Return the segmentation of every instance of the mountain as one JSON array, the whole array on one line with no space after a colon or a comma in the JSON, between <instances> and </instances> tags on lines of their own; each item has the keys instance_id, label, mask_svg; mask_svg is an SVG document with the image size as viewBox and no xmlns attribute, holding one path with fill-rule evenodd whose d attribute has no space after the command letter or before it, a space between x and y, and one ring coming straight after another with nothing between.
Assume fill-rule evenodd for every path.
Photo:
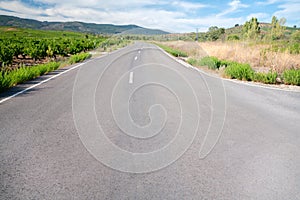
<instances>
[{"instance_id":1,"label":"mountain","mask_svg":"<svg viewBox=\"0 0 300 200\"><path fill-rule=\"evenodd\" d=\"M136 25L124 25L102 24L88 23L80 22L74 21L76 22L50 22L46 21L42 22L37 20L27 19L20 18L12 16L0 15L0 26L9 26L23 28L27 28L43 30L61 30L79 32L89 33L102 34L134 34L149 35L168 34L168 32L163 31L159 30L143 28Z\"/></svg>"},{"instance_id":2,"label":"mountain","mask_svg":"<svg viewBox=\"0 0 300 200\"><path fill-rule=\"evenodd\" d=\"M120 34L125 35L155 35L170 34L167 32L156 29L147 29L139 27L140 28L135 28L129 29L120 33Z\"/></svg>"}]
</instances>

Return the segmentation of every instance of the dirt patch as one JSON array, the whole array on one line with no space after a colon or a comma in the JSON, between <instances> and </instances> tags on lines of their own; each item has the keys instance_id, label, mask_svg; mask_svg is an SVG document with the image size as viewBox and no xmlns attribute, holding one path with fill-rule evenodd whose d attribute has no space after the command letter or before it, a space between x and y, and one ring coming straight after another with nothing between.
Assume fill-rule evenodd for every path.
<instances>
[{"instance_id":1,"label":"dirt patch","mask_svg":"<svg viewBox=\"0 0 300 200\"><path fill-rule=\"evenodd\" d=\"M4 31L16 31L18 29L11 27L9 28L4 29Z\"/></svg>"},{"instance_id":2,"label":"dirt patch","mask_svg":"<svg viewBox=\"0 0 300 200\"><path fill-rule=\"evenodd\" d=\"M13 70L24 66L28 66L28 67L37 65L41 64L45 64L52 61L58 62L60 61L64 61L68 58L66 57L58 56L55 58L49 58L39 59L35 60L27 56L26 57L22 57L21 55L17 57L15 57L13 58L13 62L11 65L3 67L2 70ZM1 70L1 66L0 68Z\"/></svg>"}]
</instances>

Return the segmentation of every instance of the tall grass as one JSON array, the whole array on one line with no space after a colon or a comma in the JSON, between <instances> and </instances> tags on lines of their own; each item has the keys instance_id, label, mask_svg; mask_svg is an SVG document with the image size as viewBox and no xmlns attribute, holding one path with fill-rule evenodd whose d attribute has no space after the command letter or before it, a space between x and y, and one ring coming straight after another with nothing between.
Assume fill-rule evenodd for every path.
<instances>
[{"instance_id":1,"label":"tall grass","mask_svg":"<svg viewBox=\"0 0 300 200\"><path fill-rule=\"evenodd\" d=\"M60 66L60 63L56 62L50 62L50 63L39 65L28 67L23 67L9 71L5 71L0 72L0 92L5 90L17 84L30 80L47 73L56 69Z\"/></svg>"},{"instance_id":2,"label":"tall grass","mask_svg":"<svg viewBox=\"0 0 300 200\"><path fill-rule=\"evenodd\" d=\"M200 67L201 66L206 66L211 69L218 69L221 67L225 67L224 71L224 75L229 78L259 82L270 84L282 83L296 85L300 86L300 55L298 51L299 47L299 43L287 44L289 48L284 51L282 49L278 50L273 48L277 45L270 46L273 44L254 44L242 42L208 42L202 43L178 41L173 41L171 42L164 42L164 44L180 50L185 50L189 56L188 63L194 66Z\"/></svg>"},{"instance_id":3,"label":"tall grass","mask_svg":"<svg viewBox=\"0 0 300 200\"><path fill-rule=\"evenodd\" d=\"M70 63L68 64L72 64L76 63L81 62L91 57L92 55L89 53L78 53L80 54L73 55L70 57L68 62Z\"/></svg>"},{"instance_id":4,"label":"tall grass","mask_svg":"<svg viewBox=\"0 0 300 200\"><path fill-rule=\"evenodd\" d=\"M252 80L252 79L254 72L252 68L251 68L249 64L232 63L232 64L226 67L224 72L226 73L224 74L230 78L235 79L248 81Z\"/></svg>"},{"instance_id":5,"label":"tall grass","mask_svg":"<svg viewBox=\"0 0 300 200\"><path fill-rule=\"evenodd\" d=\"M217 59L219 58L207 56L199 60L199 65L202 66L206 66L210 69L219 69L221 65L221 62Z\"/></svg>"},{"instance_id":6,"label":"tall grass","mask_svg":"<svg viewBox=\"0 0 300 200\"><path fill-rule=\"evenodd\" d=\"M289 84L296 85L300 86L300 69L296 70L297 69L292 69L284 71L283 75L283 79L285 84Z\"/></svg>"},{"instance_id":7,"label":"tall grass","mask_svg":"<svg viewBox=\"0 0 300 200\"><path fill-rule=\"evenodd\" d=\"M281 49L277 50L273 48L277 45L267 44L254 44L243 42L207 42L203 43L199 43L199 47L202 51L204 50L209 56L213 56L218 58L222 60L227 60L234 61L240 63L249 63L253 69L260 69L264 71L275 71L281 73L286 70L291 68L291 67L300 69L300 54L297 54L298 48L291 48L284 51Z\"/></svg>"},{"instance_id":8,"label":"tall grass","mask_svg":"<svg viewBox=\"0 0 300 200\"><path fill-rule=\"evenodd\" d=\"M259 72L255 72L254 74L253 72L252 80L256 82L261 82L267 84L276 84L276 78L278 77L278 73L276 72L271 72L265 73Z\"/></svg>"},{"instance_id":9,"label":"tall grass","mask_svg":"<svg viewBox=\"0 0 300 200\"><path fill-rule=\"evenodd\" d=\"M47 73L57 69L62 65L64 65L64 63L56 62L50 62L50 63L33 66L24 66L13 70L1 71L0 72L0 92L4 91L11 87L23 82L31 80ZM84 60L91 57L91 54L87 53L82 53L71 56L68 61L69 64L73 64Z\"/></svg>"}]
</instances>

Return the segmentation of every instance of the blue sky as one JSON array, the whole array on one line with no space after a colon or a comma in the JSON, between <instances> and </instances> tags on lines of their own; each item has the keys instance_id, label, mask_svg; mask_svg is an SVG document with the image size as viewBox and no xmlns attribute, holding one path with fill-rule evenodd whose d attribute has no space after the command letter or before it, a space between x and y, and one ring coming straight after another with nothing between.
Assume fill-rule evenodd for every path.
<instances>
[{"instance_id":1,"label":"blue sky","mask_svg":"<svg viewBox=\"0 0 300 200\"><path fill-rule=\"evenodd\" d=\"M287 25L300 27L300 0L227 0L223 1L219 0L204 0L200 1L192 0L114 0L111 1L107 0L0 0L0 14L5 15L9 15L45 21L79 21L97 23L108 23L124 25L125 24L134 24L149 28L156 28L172 32L194 32L198 27L200 31L205 31L211 26L215 26L228 28L237 24L241 24L253 17L257 17L260 22L270 22L273 15L279 18L284 17L287 19Z\"/></svg>"}]
</instances>

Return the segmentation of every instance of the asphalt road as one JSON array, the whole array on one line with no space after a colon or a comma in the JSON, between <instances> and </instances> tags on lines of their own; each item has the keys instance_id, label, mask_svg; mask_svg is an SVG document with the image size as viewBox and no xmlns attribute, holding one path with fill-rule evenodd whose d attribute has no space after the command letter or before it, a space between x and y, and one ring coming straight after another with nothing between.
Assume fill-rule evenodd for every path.
<instances>
[{"instance_id":1,"label":"asphalt road","mask_svg":"<svg viewBox=\"0 0 300 200\"><path fill-rule=\"evenodd\" d=\"M105 56L91 60L80 66L0 104L0 199L273 199L300 199L300 93L250 86L213 77L186 67L175 61L155 46L144 43L137 43ZM15 88L1 95L1 99L74 66L71 66Z\"/></svg>"}]
</instances>

